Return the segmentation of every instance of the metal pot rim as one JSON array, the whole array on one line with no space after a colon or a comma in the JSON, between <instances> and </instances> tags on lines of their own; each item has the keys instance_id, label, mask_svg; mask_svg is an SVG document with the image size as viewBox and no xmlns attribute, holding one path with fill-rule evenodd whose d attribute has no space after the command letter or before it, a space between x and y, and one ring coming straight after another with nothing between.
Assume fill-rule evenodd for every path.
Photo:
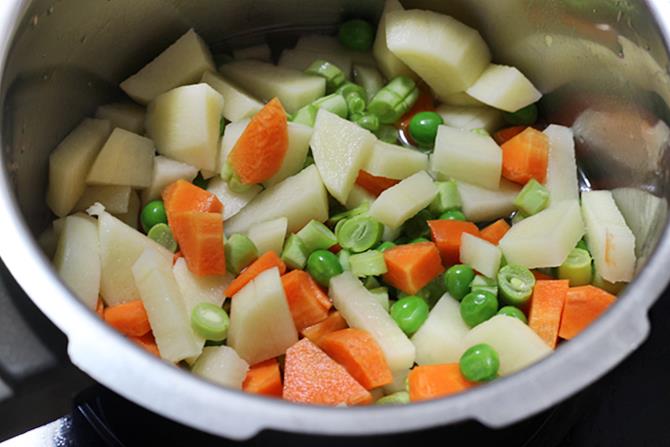
<instances>
[{"instance_id":1,"label":"metal pot rim","mask_svg":"<svg viewBox=\"0 0 670 447\"><path fill-rule=\"evenodd\" d=\"M106 325L80 303L59 280L29 231L13 195L11 182L6 169L0 169L0 230L3 237L0 255L10 271L35 303L69 337L68 351L73 363L104 385L125 397L162 415L206 432L235 439L246 439L265 429L321 434L358 435L406 431L453 423L472 418L492 427L504 426L539 412L591 383L617 364L642 343L649 331L647 312L669 281L665 262L670 256L670 228L666 227L648 263L611 309L573 342L562 345L554 354L520 372L461 394L429 402L393 407L329 408L295 404L256 396L214 385L147 354ZM4 73L9 49L17 27L29 4L29 0L6 0L0 3L0 72ZM656 19L667 48L670 41L670 5L664 0L646 0L646 4ZM99 349L103 339L106 348Z\"/></svg>"}]
</instances>

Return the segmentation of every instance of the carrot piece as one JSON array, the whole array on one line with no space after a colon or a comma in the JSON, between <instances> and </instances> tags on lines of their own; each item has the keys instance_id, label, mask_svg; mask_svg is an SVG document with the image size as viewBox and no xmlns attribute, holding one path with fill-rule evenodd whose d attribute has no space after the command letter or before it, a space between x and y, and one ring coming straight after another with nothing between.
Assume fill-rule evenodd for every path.
<instances>
[{"instance_id":1,"label":"carrot piece","mask_svg":"<svg viewBox=\"0 0 670 447\"><path fill-rule=\"evenodd\" d=\"M344 367L336 362L309 340L305 338L290 347L286 352L284 374L283 398L290 401L296 402L327 405L337 405L343 403L350 405L366 404L372 402L372 395L350 375Z\"/></svg>"},{"instance_id":2,"label":"carrot piece","mask_svg":"<svg viewBox=\"0 0 670 447\"><path fill-rule=\"evenodd\" d=\"M574 287L568 290L558 334L561 339L570 339L576 336L602 314L612 304L617 300L615 296L597 287L590 285Z\"/></svg>"},{"instance_id":3,"label":"carrot piece","mask_svg":"<svg viewBox=\"0 0 670 447\"><path fill-rule=\"evenodd\" d=\"M243 390L247 392L264 395L271 396L281 397L283 388L279 365L275 357L252 366L247 373L242 386Z\"/></svg>"},{"instance_id":4,"label":"carrot piece","mask_svg":"<svg viewBox=\"0 0 670 447\"><path fill-rule=\"evenodd\" d=\"M397 180L379 176L375 176L361 169L355 183L377 198L383 191L397 184L400 180Z\"/></svg>"},{"instance_id":5,"label":"carrot piece","mask_svg":"<svg viewBox=\"0 0 670 447\"><path fill-rule=\"evenodd\" d=\"M297 330L300 331L307 327L322 321L328 317L328 311L332 305L328 298L325 294L314 281L309 274L301 270L294 270L281 277L282 283L291 314Z\"/></svg>"},{"instance_id":6,"label":"carrot piece","mask_svg":"<svg viewBox=\"0 0 670 447\"><path fill-rule=\"evenodd\" d=\"M531 270L531 272L536 280L554 280L555 278L549 275L537 270Z\"/></svg>"},{"instance_id":7,"label":"carrot piece","mask_svg":"<svg viewBox=\"0 0 670 447\"><path fill-rule=\"evenodd\" d=\"M385 282L409 294L414 294L420 290L438 275L444 271L440 258L440 254L436 246L431 242L417 243L397 246L384 252L384 259L387 266L387 272L383 277Z\"/></svg>"},{"instance_id":8,"label":"carrot piece","mask_svg":"<svg viewBox=\"0 0 670 447\"><path fill-rule=\"evenodd\" d=\"M286 266L285 264L274 251L268 251L257 259L245 269L233 280L225 291L225 295L228 297L232 297L234 295L257 276L264 271L276 267L279 269L280 276L286 272Z\"/></svg>"},{"instance_id":9,"label":"carrot piece","mask_svg":"<svg viewBox=\"0 0 670 447\"><path fill-rule=\"evenodd\" d=\"M95 311L100 317L104 319L105 304L101 297L99 295L96 305Z\"/></svg>"},{"instance_id":10,"label":"carrot piece","mask_svg":"<svg viewBox=\"0 0 670 447\"><path fill-rule=\"evenodd\" d=\"M151 332L151 328L145 308L141 300L135 300L106 308L104 312L104 321L125 335L139 337Z\"/></svg>"},{"instance_id":11,"label":"carrot piece","mask_svg":"<svg viewBox=\"0 0 670 447\"><path fill-rule=\"evenodd\" d=\"M287 116L282 104L277 98L273 98L257 113L253 117L239 138L228 156L228 161L243 184L250 184L260 183L270 178L279 171L288 148L288 139Z\"/></svg>"},{"instance_id":12,"label":"carrot piece","mask_svg":"<svg viewBox=\"0 0 670 447\"><path fill-rule=\"evenodd\" d=\"M475 385L463 377L458 363L452 363L448 364L441 364L417 366L411 370L408 376L409 392L411 401L417 401L433 399L446 396L466 390Z\"/></svg>"},{"instance_id":13,"label":"carrot piece","mask_svg":"<svg viewBox=\"0 0 670 447\"><path fill-rule=\"evenodd\" d=\"M493 137L497 144L501 145L505 143L525 130L528 126L514 126L512 127L504 128L494 133Z\"/></svg>"},{"instance_id":14,"label":"carrot piece","mask_svg":"<svg viewBox=\"0 0 670 447\"><path fill-rule=\"evenodd\" d=\"M412 143L414 143L409 132L409 125L412 119L417 113L425 111L434 111L435 109L433 96L426 87L420 88L420 94L417 100L410 110L403 115L397 124L397 128L401 130L407 139Z\"/></svg>"},{"instance_id":15,"label":"carrot piece","mask_svg":"<svg viewBox=\"0 0 670 447\"><path fill-rule=\"evenodd\" d=\"M510 226L504 219L500 219L495 222L489 225L480 231L480 237L485 240L497 246L499 242L510 228Z\"/></svg>"},{"instance_id":16,"label":"carrot piece","mask_svg":"<svg viewBox=\"0 0 670 447\"><path fill-rule=\"evenodd\" d=\"M348 327L347 323L338 311L336 311L331 313L327 318L322 321L311 326L307 327L300 331L302 335L317 345L320 345L322 339L328 334Z\"/></svg>"},{"instance_id":17,"label":"carrot piece","mask_svg":"<svg viewBox=\"0 0 670 447\"><path fill-rule=\"evenodd\" d=\"M455 220L431 220L427 222L431 230L432 239L439 250L442 260L445 265L451 265L458 264L460 259L460 252L461 238L463 233L468 233L479 237L480 233L476 225L471 222Z\"/></svg>"},{"instance_id":18,"label":"carrot piece","mask_svg":"<svg viewBox=\"0 0 670 447\"><path fill-rule=\"evenodd\" d=\"M144 349L148 352L157 356L160 357L160 353L153 334L151 332L139 337L128 337L128 339L132 341Z\"/></svg>"},{"instance_id":19,"label":"carrot piece","mask_svg":"<svg viewBox=\"0 0 670 447\"><path fill-rule=\"evenodd\" d=\"M328 334L323 338L319 346L323 351L340 364L365 388L369 390L391 383L393 379L391 371L388 366L382 350L372 337L365 331L358 329L348 328Z\"/></svg>"},{"instance_id":20,"label":"carrot piece","mask_svg":"<svg viewBox=\"0 0 670 447\"><path fill-rule=\"evenodd\" d=\"M503 153L502 176L509 180L523 185L533 178L542 184L545 180L547 168L549 144L548 138L544 133L530 127L506 142L501 146Z\"/></svg>"},{"instance_id":21,"label":"carrot piece","mask_svg":"<svg viewBox=\"0 0 670 447\"><path fill-rule=\"evenodd\" d=\"M223 206L216 195L196 186L191 183L184 180L180 179L166 187L162 192L162 196L168 219L169 226L172 226L171 218L176 213L188 211L193 211L219 213L223 212Z\"/></svg>"},{"instance_id":22,"label":"carrot piece","mask_svg":"<svg viewBox=\"0 0 670 447\"><path fill-rule=\"evenodd\" d=\"M554 350L556 346L561 317L565 301L569 287L569 280L538 280L535 285L529 307L528 325Z\"/></svg>"},{"instance_id":23,"label":"carrot piece","mask_svg":"<svg viewBox=\"0 0 670 447\"><path fill-rule=\"evenodd\" d=\"M223 223L221 214L193 211L175 213L170 223L175 239L179 245L190 271L199 276L212 275L222 275L226 273L226 267L223 237Z\"/></svg>"}]
</instances>

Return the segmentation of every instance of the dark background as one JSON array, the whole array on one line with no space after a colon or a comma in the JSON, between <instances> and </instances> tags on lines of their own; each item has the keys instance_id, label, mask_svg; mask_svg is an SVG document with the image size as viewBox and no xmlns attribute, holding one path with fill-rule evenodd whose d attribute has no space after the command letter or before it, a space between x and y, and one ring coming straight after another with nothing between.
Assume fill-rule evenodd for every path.
<instances>
[{"instance_id":1,"label":"dark background","mask_svg":"<svg viewBox=\"0 0 670 447\"><path fill-rule=\"evenodd\" d=\"M470 445L526 446L670 446L670 323L670 291L666 291L651 310L651 333L647 341L632 355L607 375L583 391L543 413L501 430L490 430L475 422L417 432L380 437L358 438L323 438L274 432L263 432L247 443L238 443L205 435L147 412L100 386L68 363L65 351L66 341L63 335L42 315L11 278L0 263L0 443L23 432L59 418L62 426L57 441L46 440L42 445L77 446L191 445L316 446L396 446L466 443Z\"/></svg>"}]
</instances>

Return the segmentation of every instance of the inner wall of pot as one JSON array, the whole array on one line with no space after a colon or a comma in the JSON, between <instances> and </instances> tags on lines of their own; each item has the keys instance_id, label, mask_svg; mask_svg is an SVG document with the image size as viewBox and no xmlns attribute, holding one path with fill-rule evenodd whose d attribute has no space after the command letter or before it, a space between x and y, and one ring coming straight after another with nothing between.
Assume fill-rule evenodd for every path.
<instances>
[{"instance_id":1,"label":"inner wall of pot","mask_svg":"<svg viewBox=\"0 0 670 447\"><path fill-rule=\"evenodd\" d=\"M670 84L668 55L656 24L642 2L601 0L454 0L449 1L403 0L404 7L430 9L452 15L479 30L491 47L495 62L518 66L545 95L540 104L545 121L573 127L583 187L615 189L616 201L636 236L636 250L642 265L653 249L666 223L670 160L668 160ZM31 2L19 25L3 77L1 89L3 104L3 158L14 184L16 195L30 230L36 235L46 228L53 217L45 204L48 154L82 118L93 113L97 105L122 97L118 83L140 68L192 26L206 39L215 55L265 42L271 45L275 58L303 32L333 33L338 22L349 17L362 17L376 22L383 6L382 0L142 0L36 0Z\"/></svg>"}]
</instances>

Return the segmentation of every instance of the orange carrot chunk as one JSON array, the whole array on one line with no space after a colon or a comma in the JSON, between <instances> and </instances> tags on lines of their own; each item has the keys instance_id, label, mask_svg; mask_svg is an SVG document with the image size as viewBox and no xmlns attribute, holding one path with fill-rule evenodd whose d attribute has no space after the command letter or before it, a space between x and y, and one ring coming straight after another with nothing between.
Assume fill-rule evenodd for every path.
<instances>
[{"instance_id":1,"label":"orange carrot chunk","mask_svg":"<svg viewBox=\"0 0 670 447\"><path fill-rule=\"evenodd\" d=\"M238 275L231 283L225 291L225 295L228 297L232 297L234 295L257 276L264 271L276 267L279 269L280 276L286 272L286 266L284 263L274 251L268 251L257 259Z\"/></svg>"},{"instance_id":2,"label":"orange carrot chunk","mask_svg":"<svg viewBox=\"0 0 670 447\"><path fill-rule=\"evenodd\" d=\"M106 308L104 312L104 320L110 325L125 335L139 337L151 332L151 328L145 308L141 300L134 300Z\"/></svg>"},{"instance_id":3,"label":"orange carrot chunk","mask_svg":"<svg viewBox=\"0 0 670 447\"><path fill-rule=\"evenodd\" d=\"M171 227L171 217L176 213L188 211L193 211L219 213L223 212L223 206L216 195L196 186L182 179L171 184L164 189L162 193L164 204L168 218L168 223Z\"/></svg>"},{"instance_id":4,"label":"orange carrot chunk","mask_svg":"<svg viewBox=\"0 0 670 447\"><path fill-rule=\"evenodd\" d=\"M557 341L561 317L565 301L569 288L569 280L538 280L535 285L529 307L529 312L528 325L553 349L555 349Z\"/></svg>"},{"instance_id":5,"label":"orange carrot chunk","mask_svg":"<svg viewBox=\"0 0 670 447\"><path fill-rule=\"evenodd\" d=\"M547 136L543 133L533 128L529 127L503 144L502 145L503 157L502 176L509 180L523 185L533 178L542 183L545 181L548 159L549 144Z\"/></svg>"},{"instance_id":6,"label":"orange carrot chunk","mask_svg":"<svg viewBox=\"0 0 670 447\"><path fill-rule=\"evenodd\" d=\"M150 331L149 333L139 337L127 337L132 341L144 349L148 352L160 358L160 353L153 335Z\"/></svg>"},{"instance_id":7,"label":"orange carrot chunk","mask_svg":"<svg viewBox=\"0 0 670 447\"><path fill-rule=\"evenodd\" d=\"M174 213L170 224L174 237L179 245L190 271L199 276L212 275L222 275L226 273L226 266L223 239L223 222L220 214L194 211Z\"/></svg>"},{"instance_id":8,"label":"orange carrot chunk","mask_svg":"<svg viewBox=\"0 0 670 447\"><path fill-rule=\"evenodd\" d=\"M418 366L411 370L408 376L409 392L411 401L417 401L433 399L446 396L466 390L474 385L463 377L458 363L452 363L450 364L444 364L426 365Z\"/></svg>"},{"instance_id":9,"label":"orange carrot chunk","mask_svg":"<svg viewBox=\"0 0 670 447\"><path fill-rule=\"evenodd\" d=\"M361 169L355 183L375 197L379 196L382 192L400 182L397 180L379 176L375 176Z\"/></svg>"},{"instance_id":10,"label":"orange carrot chunk","mask_svg":"<svg viewBox=\"0 0 670 447\"><path fill-rule=\"evenodd\" d=\"M498 145L501 145L508 141L512 138L524 131L528 126L514 126L499 130L499 131L495 132L493 136Z\"/></svg>"},{"instance_id":11,"label":"orange carrot chunk","mask_svg":"<svg viewBox=\"0 0 670 447\"><path fill-rule=\"evenodd\" d=\"M280 101L275 97L263 107L259 112L254 115L228 156L228 160L233 170L242 183L249 184L260 183L270 178L278 172L282 164L288 148L288 141L287 118L286 113Z\"/></svg>"},{"instance_id":12,"label":"orange carrot chunk","mask_svg":"<svg viewBox=\"0 0 670 447\"><path fill-rule=\"evenodd\" d=\"M320 288L307 272L300 270L294 270L284 275L281 278L287 301L295 324L298 331L302 331L305 328L321 321L328 317L328 311L332 305L325 293Z\"/></svg>"},{"instance_id":13,"label":"orange carrot chunk","mask_svg":"<svg viewBox=\"0 0 670 447\"><path fill-rule=\"evenodd\" d=\"M271 396L281 397L283 388L279 365L276 358L273 358L252 366L247 373L242 386L243 390L247 392L264 395Z\"/></svg>"},{"instance_id":14,"label":"orange carrot chunk","mask_svg":"<svg viewBox=\"0 0 670 447\"><path fill-rule=\"evenodd\" d=\"M384 355L381 349L374 339L365 331L358 329L348 328L327 334L319 345L323 351L340 364L350 373L352 377L368 390L389 384L393 379L391 371L388 366Z\"/></svg>"},{"instance_id":15,"label":"orange carrot chunk","mask_svg":"<svg viewBox=\"0 0 670 447\"><path fill-rule=\"evenodd\" d=\"M397 246L384 252L384 259L387 266L387 272L384 276L385 282L402 291L409 294L414 294L420 290L438 275L444 271L440 258L440 254L436 246L431 242L417 243Z\"/></svg>"},{"instance_id":16,"label":"orange carrot chunk","mask_svg":"<svg viewBox=\"0 0 670 447\"><path fill-rule=\"evenodd\" d=\"M510 228L510 226L504 219L500 219L495 222L482 229L479 237L497 246L499 242Z\"/></svg>"},{"instance_id":17,"label":"orange carrot chunk","mask_svg":"<svg viewBox=\"0 0 670 447\"><path fill-rule=\"evenodd\" d=\"M446 265L451 265L458 264L460 260L460 252L461 238L463 233L468 233L479 237L480 233L476 225L471 222L455 220L432 220L427 222L431 231L432 239L436 245L442 258L442 262Z\"/></svg>"},{"instance_id":18,"label":"orange carrot chunk","mask_svg":"<svg viewBox=\"0 0 670 447\"><path fill-rule=\"evenodd\" d=\"M304 338L295 344L286 351L284 378L283 398L290 401L304 403L328 405L336 405L340 404L353 405L366 404L372 402L372 395L348 373L346 369L332 359L308 339Z\"/></svg>"},{"instance_id":19,"label":"orange carrot chunk","mask_svg":"<svg viewBox=\"0 0 670 447\"><path fill-rule=\"evenodd\" d=\"M574 287L568 290L560 325L558 336L563 339L570 339L576 336L602 314L612 304L617 300L615 296L597 287L590 285Z\"/></svg>"},{"instance_id":20,"label":"orange carrot chunk","mask_svg":"<svg viewBox=\"0 0 670 447\"><path fill-rule=\"evenodd\" d=\"M302 335L317 345L319 345L324 337L330 333L349 327L338 311L333 312L324 320L311 326L304 328L301 332Z\"/></svg>"}]
</instances>

